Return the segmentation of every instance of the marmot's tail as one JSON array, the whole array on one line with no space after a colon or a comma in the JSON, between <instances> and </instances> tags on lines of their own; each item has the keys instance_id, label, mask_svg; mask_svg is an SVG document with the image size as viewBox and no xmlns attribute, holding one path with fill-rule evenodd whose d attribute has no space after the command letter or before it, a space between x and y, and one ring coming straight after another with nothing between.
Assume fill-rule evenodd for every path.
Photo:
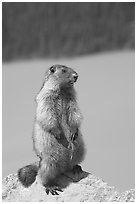
<instances>
[{"instance_id":1,"label":"marmot's tail","mask_svg":"<svg viewBox=\"0 0 137 204\"><path fill-rule=\"evenodd\" d=\"M35 180L38 172L39 166L39 162L36 162L36 163L28 165L24 167L22 167L22 168L18 170L18 178L20 182L25 186L23 187L29 187Z\"/></svg>"}]
</instances>

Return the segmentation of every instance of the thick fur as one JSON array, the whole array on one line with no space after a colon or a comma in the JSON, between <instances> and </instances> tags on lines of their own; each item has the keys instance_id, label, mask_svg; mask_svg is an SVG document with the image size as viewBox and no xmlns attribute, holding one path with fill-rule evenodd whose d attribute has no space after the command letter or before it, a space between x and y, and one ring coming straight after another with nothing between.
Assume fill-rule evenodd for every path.
<instances>
[{"instance_id":1,"label":"thick fur","mask_svg":"<svg viewBox=\"0 0 137 204\"><path fill-rule=\"evenodd\" d=\"M35 180L38 172L39 166L39 162L37 163L31 164L24 167L18 170L18 177L21 182L25 187L29 187Z\"/></svg>"},{"instance_id":2,"label":"thick fur","mask_svg":"<svg viewBox=\"0 0 137 204\"><path fill-rule=\"evenodd\" d=\"M75 92L73 85L76 79L77 73L72 69L62 65L55 65L46 72L45 79L42 87L36 98L37 107L33 133L33 143L34 149L37 155L40 159L40 167L38 168L31 165L32 176L36 177L36 172L38 169L38 174L41 179L43 185L46 187L56 184L56 177L65 172L72 169L83 160L85 151L81 133L79 127L80 129L81 121L82 117L76 101L76 97ZM19 170L19 178L23 185L27 186L31 185L31 181L34 182L35 178L29 179L29 183L24 174L26 168L26 173L29 169L25 167ZM26 180L27 184L24 184ZM23 179L20 177L23 176Z\"/></svg>"}]
</instances>

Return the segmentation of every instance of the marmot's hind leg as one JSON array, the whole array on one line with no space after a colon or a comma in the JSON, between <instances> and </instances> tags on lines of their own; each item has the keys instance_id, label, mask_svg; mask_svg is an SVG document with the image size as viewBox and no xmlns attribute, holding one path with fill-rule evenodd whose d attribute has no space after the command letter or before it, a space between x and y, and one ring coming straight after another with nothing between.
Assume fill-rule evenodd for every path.
<instances>
[{"instance_id":1,"label":"marmot's hind leg","mask_svg":"<svg viewBox=\"0 0 137 204\"><path fill-rule=\"evenodd\" d=\"M49 192L53 195L59 195L57 191L63 192L61 188L54 182L50 181L50 183L45 185L44 185L46 193L49 194Z\"/></svg>"},{"instance_id":2,"label":"marmot's hind leg","mask_svg":"<svg viewBox=\"0 0 137 204\"><path fill-rule=\"evenodd\" d=\"M42 160L40 165L39 174L40 177L43 185L45 188L46 193L49 194L49 192L53 195L58 195L57 191L58 191L62 192L61 188L58 185L56 181L58 176L60 173L58 167L57 169L57 165L53 159L50 160L46 161L44 161Z\"/></svg>"},{"instance_id":3,"label":"marmot's hind leg","mask_svg":"<svg viewBox=\"0 0 137 204\"><path fill-rule=\"evenodd\" d=\"M77 173L78 174L82 172L82 169L80 165L76 165L72 168L74 169L72 170L75 175Z\"/></svg>"}]
</instances>

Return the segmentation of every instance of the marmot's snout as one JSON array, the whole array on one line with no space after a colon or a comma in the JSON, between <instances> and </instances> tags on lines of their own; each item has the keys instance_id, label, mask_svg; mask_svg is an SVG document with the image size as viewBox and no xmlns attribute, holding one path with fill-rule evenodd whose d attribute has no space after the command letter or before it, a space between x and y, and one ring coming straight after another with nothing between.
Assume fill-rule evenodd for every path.
<instances>
[{"instance_id":1,"label":"marmot's snout","mask_svg":"<svg viewBox=\"0 0 137 204\"><path fill-rule=\"evenodd\" d=\"M78 78L78 75L75 71L72 75L72 76L74 80L74 82L76 82Z\"/></svg>"}]
</instances>

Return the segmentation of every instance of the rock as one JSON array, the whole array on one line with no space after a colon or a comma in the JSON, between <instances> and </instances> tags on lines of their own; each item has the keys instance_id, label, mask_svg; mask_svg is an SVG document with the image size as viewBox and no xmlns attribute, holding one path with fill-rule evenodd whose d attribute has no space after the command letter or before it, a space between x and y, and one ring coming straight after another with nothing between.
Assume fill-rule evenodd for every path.
<instances>
[{"instance_id":1,"label":"rock","mask_svg":"<svg viewBox=\"0 0 137 204\"><path fill-rule=\"evenodd\" d=\"M90 174L86 172L82 172L81 174L75 174L75 175L71 172L69 172L64 174L58 178L58 182L59 186L61 186L63 190L63 192L59 192L59 195L50 195L52 194L47 195L45 191L45 189L41 184L38 178L36 178L36 181L28 188L24 188L17 178L17 174L11 174L4 179L3 180L3 190L2 197L3 201L20 202L31 202L35 201L38 202L42 201L47 202L108 202L106 201L111 202L115 201L116 202L123 202L127 201L128 202L135 201L135 191L131 189L131 190L121 193L113 187L111 187L105 182L102 179L98 178L94 175Z\"/></svg>"}]
</instances>

